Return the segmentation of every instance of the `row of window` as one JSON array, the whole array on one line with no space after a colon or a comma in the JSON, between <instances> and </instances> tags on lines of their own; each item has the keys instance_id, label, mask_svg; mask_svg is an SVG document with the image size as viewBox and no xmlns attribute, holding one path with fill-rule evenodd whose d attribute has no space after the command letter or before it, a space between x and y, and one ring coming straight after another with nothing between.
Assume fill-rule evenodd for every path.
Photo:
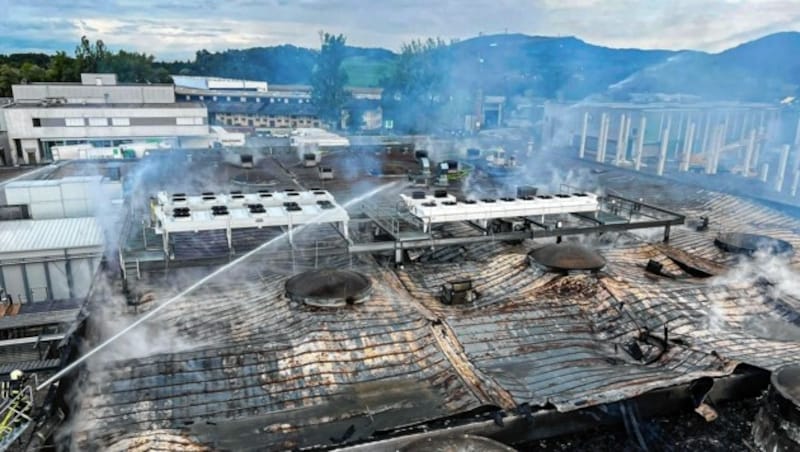
<instances>
[{"instance_id":1,"label":"row of window","mask_svg":"<svg viewBox=\"0 0 800 452\"><path fill-rule=\"evenodd\" d=\"M88 118L32 118L33 127L82 127L86 126L95 127L119 126L123 127L132 126L149 126L172 125L204 125L207 120L203 117L137 117L133 118L117 117L108 118L98 117L90 117Z\"/></svg>"},{"instance_id":2,"label":"row of window","mask_svg":"<svg viewBox=\"0 0 800 452\"><path fill-rule=\"evenodd\" d=\"M302 98L298 99L282 98L277 98L269 97L269 103L283 103L288 104L294 100L299 104L310 103L310 99L306 99ZM185 101L205 101L208 96L200 95L185 95ZM255 103L261 103L262 97L255 97L251 98L244 96L238 98L240 102L248 102L248 99L254 99ZM232 101L232 96L210 96L209 99L213 101L218 101L222 98L227 101Z\"/></svg>"}]
</instances>

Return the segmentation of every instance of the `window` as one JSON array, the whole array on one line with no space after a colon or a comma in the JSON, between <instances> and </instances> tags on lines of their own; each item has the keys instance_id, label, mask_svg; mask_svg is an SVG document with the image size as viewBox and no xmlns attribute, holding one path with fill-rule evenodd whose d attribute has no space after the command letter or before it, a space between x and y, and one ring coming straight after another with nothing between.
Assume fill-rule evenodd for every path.
<instances>
[{"instance_id":1,"label":"window","mask_svg":"<svg viewBox=\"0 0 800 452\"><path fill-rule=\"evenodd\" d=\"M84 118L65 118L65 125L68 127L81 127L85 125L85 123Z\"/></svg>"},{"instance_id":2,"label":"window","mask_svg":"<svg viewBox=\"0 0 800 452\"><path fill-rule=\"evenodd\" d=\"M218 97L217 96L213 96L213 101L217 101L218 99Z\"/></svg>"},{"instance_id":3,"label":"window","mask_svg":"<svg viewBox=\"0 0 800 452\"><path fill-rule=\"evenodd\" d=\"M231 97L229 96L227 96L226 99L227 101L231 101Z\"/></svg>"},{"instance_id":4,"label":"window","mask_svg":"<svg viewBox=\"0 0 800 452\"><path fill-rule=\"evenodd\" d=\"M33 127L41 127L41 119L39 118L32 118L33 123Z\"/></svg>"},{"instance_id":5,"label":"window","mask_svg":"<svg viewBox=\"0 0 800 452\"><path fill-rule=\"evenodd\" d=\"M108 119L106 118L88 118L88 122L89 126L107 126L108 124Z\"/></svg>"},{"instance_id":6,"label":"window","mask_svg":"<svg viewBox=\"0 0 800 452\"><path fill-rule=\"evenodd\" d=\"M204 125L204 118L200 117L176 117L176 125Z\"/></svg>"},{"instance_id":7,"label":"window","mask_svg":"<svg viewBox=\"0 0 800 452\"><path fill-rule=\"evenodd\" d=\"M186 101L190 101L191 100L191 96L190 95L186 95L185 98Z\"/></svg>"},{"instance_id":8,"label":"window","mask_svg":"<svg viewBox=\"0 0 800 452\"><path fill-rule=\"evenodd\" d=\"M246 97L242 96L241 98L240 96L240 101L242 102L246 102Z\"/></svg>"},{"instance_id":9,"label":"window","mask_svg":"<svg viewBox=\"0 0 800 452\"><path fill-rule=\"evenodd\" d=\"M202 95L200 95L199 98L200 101L203 101L204 100L204 96Z\"/></svg>"},{"instance_id":10,"label":"window","mask_svg":"<svg viewBox=\"0 0 800 452\"><path fill-rule=\"evenodd\" d=\"M111 119L113 127L114 126L130 126L130 119L128 118L113 118Z\"/></svg>"},{"instance_id":11,"label":"window","mask_svg":"<svg viewBox=\"0 0 800 452\"><path fill-rule=\"evenodd\" d=\"M289 99L287 98L285 98L284 101L285 104L288 104L289 103Z\"/></svg>"},{"instance_id":12,"label":"window","mask_svg":"<svg viewBox=\"0 0 800 452\"><path fill-rule=\"evenodd\" d=\"M261 99L259 98L257 98L255 99L256 103L260 103Z\"/></svg>"}]
</instances>

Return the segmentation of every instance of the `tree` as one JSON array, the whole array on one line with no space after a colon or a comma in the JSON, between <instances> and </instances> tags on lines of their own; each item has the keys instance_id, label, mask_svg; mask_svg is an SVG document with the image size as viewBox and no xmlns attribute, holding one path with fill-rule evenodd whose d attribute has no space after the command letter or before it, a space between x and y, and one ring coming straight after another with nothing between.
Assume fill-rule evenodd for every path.
<instances>
[{"instance_id":1,"label":"tree","mask_svg":"<svg viewBox=\"0 0 800 452\"><path fill-rule=\"evenodd\" d=\"M348 80L347 75L342 66L345 55L346 47L345 43L346 39L343 34L335 35L320 31L321 47L311 78L312 92L312 101L319 110L320 119L324 121L338 125L342 108L348 100L348 95L345 89Z\"/></svg>"},{"instance_id":2,"label":"tree","mask_svg":"<svg viewBox=\"0 0 800 452\"><path fill-rule=\"evenodd\" d=\"M390 76L380 84L384 89L382 104L385 117L393 120L396 129L412 132L425 132L438 123L444 112L443 107L459 96L454 93L452 87L448 85L445 74L449 73L451 64L444 48L448 45L441 39L430 38L426 40L416 40L403 44L399 57Z\"/></svg>"},{"instance_id":3,"label":"tree","mask_svg":"<svg viewBox=\"0 0 800 452\"><path fill-rule=\"evenodd\" d=\"M10 97L12 94L11 86L20 82L21 77L18 69L8 64L0 65L0 97Z\"/></svg>"},{"instance_id":4,"label":"tree","mask_svg":"<svg viewBox=\"0 0 800 452\"><path fill-rule=\"evenodd\" d=\"M76 48L75 53L78 68L80 73L94 73L101 72L107 62L108 52L103 41L98 39L93 45L86 36L82 36L79 44Z\"/></svg>"},{"instance_id":5,"label":"tree","mask_svg":"<svg viewBox=\"0 0 800 452\"><path fill-rule=\"evenodd\" d=\"M46 80L48 81L61 82L67 82L79 80L79 73L76 60L70 57L63 51L59 51L51 58L47 69Z\"/></svg>"}]
</instances>

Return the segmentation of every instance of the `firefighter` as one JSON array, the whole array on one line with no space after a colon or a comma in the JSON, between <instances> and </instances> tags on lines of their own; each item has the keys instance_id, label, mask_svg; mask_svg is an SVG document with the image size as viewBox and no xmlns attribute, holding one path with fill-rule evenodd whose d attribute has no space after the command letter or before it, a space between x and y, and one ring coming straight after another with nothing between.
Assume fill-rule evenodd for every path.
<instances>
[{"instance_id":1,"label":"firefighter","mask_svg":"<svg viewBox=\"0 0 800 452\"><path fill-rule=\"evenodd\" d=\"M19 413L27 416L32 405L32 401L28 400L22 391L25 384L25 376L23 371L19 369L15 369L10 373L9 392L10 399L13 400L12 408L2 421L2 430L11 427L16 428L22 425L23 417L16 415ZM13 417L13 426L8 424Z\"/></svg>"}]
</instances>

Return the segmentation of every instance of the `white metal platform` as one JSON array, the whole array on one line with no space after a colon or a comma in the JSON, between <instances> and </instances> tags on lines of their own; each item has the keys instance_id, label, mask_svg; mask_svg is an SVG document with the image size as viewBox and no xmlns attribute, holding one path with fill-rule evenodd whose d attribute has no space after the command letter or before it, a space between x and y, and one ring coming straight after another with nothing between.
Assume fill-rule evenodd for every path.
<instances>
[{"instance_id":1,"label":"white metal platform","mask_svg":"<svg viewBox=\"0 0 800 452\"><path fill-rule=\"evenodd\" d=\"M533 217L545 215L597 212L600 206L597 195L590 193L576 193L532 196L520 198L506 198L460 201L450 194L438 197L429 195L417 198L403 194L400 195L410 213L424 222L426 231L430 228L430 224L465 221L482 222L495 219L527 217Z\"/></svg>"},{"instance_id":2,"label":"white metal platform","mask_svg":"<svg viewBox=\"0 0 800 452\"><path fill-rule=\"evenodd\" d=\"M167 250L168 234L180 232L192 232L212 230L226 230L229 238L231 229L274 227L287 227L291 235L292 228L301 225L317 223L339 223L341 233L347 238L347 225L349 218L347 211L338 204L333 196L327 190L288 191L250 193L246 194L236 193L226 194L206 193L202 195L169 194L160 191L151 206L155 232L164 236L164 249Z\"/></svg>"}]
</instances>

